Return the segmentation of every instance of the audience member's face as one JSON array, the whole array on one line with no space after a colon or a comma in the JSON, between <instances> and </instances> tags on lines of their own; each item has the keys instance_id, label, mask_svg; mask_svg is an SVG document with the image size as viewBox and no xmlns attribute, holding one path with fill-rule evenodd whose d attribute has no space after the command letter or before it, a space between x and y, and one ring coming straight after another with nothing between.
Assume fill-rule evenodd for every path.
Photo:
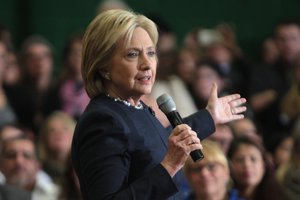
<instances>
[{"instance_id":1,"label":"audience member's face","mask_svg":"<svg viewBox=\"0 0 300 200\"><path fill-rule=\"evenodd\" d=\"M115 95L123 99L134 98L138 98L145 94L150 94L155 79L157 62L156 52L156 48L147 32L141 28L136 28L133 33L131 43L130 41L129 47L125 49L123 45L119 43L119 45L110 63L108 70L111 79L108 83L108 93Z\"/></svg>"},{"instance_id":2,"label":"audience member's face","mask_svg":"<svg viewBox=\"0 0 300 200\"><path fill-rule=\"evenodd\" d=\"M5 46L4 43L0 42L0 77L1 77L7 65L7 51Z\"/></svg>"},{"instance_id":3,"label":"audience member's face","mask_svg":"<svg viewBox=\"0 0 300 200\"><path fill-rule=\"evenodd\" d=\"M214 162L206 160L208 159L204 159L199 162L192 163L190 166L189 171L188 178L191 186L195 192L197 197L217 196L221 195L221 196L226 194L227 186L229 179L229 171L227 167L218 162Z\"/></svg>"},{"instance_id":4,"label":"audience member's face","mask_svg":"<svg viewBox=\"0 0 300 200\"><path fill-rule=\"evenodd\" d=\"M54 154L55 155L59 155L59 153L62 157L66 157L70 151L72 138L74 130L74 128L70 124L65 122L66 121L58 117L54 118L52 118L49 122L47 126L47 130L48 138L47 145L49 149L50 153Z\"/></svg>"},{"instance_id":5,"label":"audience member's face","mask_svg":"<svg viewBox=\"0 0 300 200\"><path fill-rule=\"evenodd\" d=\"M288 137L284 139L275 150L274 155L274 162L279 166L285 163L290 159L292 151L293 145L293 141L292 137Z\"/></svg>"},{"instance_id":6,"label":"audience member's face","mask_svg":"<svg viewBox=\"0 0 300 200\"><path fill-rule=\"evenodd\" d=\"M33 78L38 78L41 76L46 76L51 75L53 62L50 50L48 47L43 44L32 44L27 50L26 66L28 71L28 74Z\"/></svg>"},{"instance_id":7,"label":"audience member's face","mask_svg":"<svg viewBox=\"0 0 300 200\"><path fill-rule=\"evenodd\" d=\"M241 144L233 155L231 162L232 171L232 175L233 177L236 181L238 185L242 187L246 187L255 188L261 181L265 172L265 168L263 158L261 152L255 146L247 144Z\"/></svg>"},{"instance_id":8,"label":"audience member's face","mask_svg":"<svg viewBox=\"0 0 300 200\"><path fill-rule=\"evenodd\" d=\"M224 125L218 125L217 127L216 125L216 129L215 133L210 136L209 135L209 139L216 142L223 151L226 154L229 148L231 142L233 138L233 134L231 130L228 126Z\"/></svg>"},{"instance_id":9,"label":"audience member's face","mask_svg":"<svg viewBox=\"0 0 300 200\"><path fill-rule=\"evenodd\" d=\"M16 54L15 54L11 52L8 55L8 60L7 67L5 71L4 82L7 84L13 84L17 83L17 82L20 78L21 74L19 65Z\"/></svg>"},{"instance_id":10,"label":"audience member's face","mask_svg":"<svg viewBox=\"0 0 300 200\"><path fill-rule=\"evenodd\" d=\"M178 56L177 71L178 75L186 82L191 82L192 80L193 73L196 67L196 58L191 54L193 53L185 50L184 50L180 52Z\"/></svg>"},{"instance_id":11,"label":"audience member's face","mask_svg":"<svg viewBox=\"0 0 300 200\"><path fill-rule=\"evenodd\" d=\"M67 60L68 58L69 68L70 66L73 73L74 71L74 74L79 74L81 73L81 69L82 51L82 42L79 40L75 40L71 45L70 51Z\"/></svg>"},{"instance_id":12,"label":"audience member's face","mask_svg":"<svg viewBox=\"0 0 300 200\"><path fill-rule=\"evenodd\" d=\"M22 130L19 129L15 127L11 126L7 126L3 128L0 134L0 141L2 142L9 139L19 136L22 134Z\"/></svg>"},{"instance_id":13,"label":"audience member's face","mask_svg":"<svg viewBox=\"0 0 300 200\"><path fill-rule=\"evenodd\" d=\"M207 52L208 53L208 57L215 62L221 65L228 64L230 64L232 59L232 55L230 51L224 45L220 44L212 44L214 45L210 46Z\"/></svg>"},{"instance_id":14,"label":"audience member's face","mask_svg":"<svg viewBox=\"0 0 300 200\"><path fill-rule=\"evenodd\" d=\"M195 70L195 78L193 83L193 87L194 91L198 98L205 100L208 100L213 83L217 83L219 91L222 87L222 83L221 79L218 74L214 70L209 67L205 65L204 65Z\"/></svg>"},{"instance_id":15,"label":"audience member's face","mask_svg":"<svg viewBox=\"0 0 300 200\"><path fill-rule=\"evenodd\" d=\"M9 141L5 146L1 161L1 170L6 178L7 183L12 185L21 186L22 188L26 188L30 185L34 184L37 171L39 170L39 164L36 157L34 146L32 142L28 140L16 140L12 141Z\"/></svg>"},{"instance_id":16,"label":"audience member's face","mask_svg":"<svg viewBox=\"0 0 300 200\"><path fill-rule=\"evenodd\" d=\"M300 28L295 25L285 25L277 28L276 32L277 38L277 42L280 53L282 57L286 60L290 62L297 58L297 57L300 53Z\"/></svg>"},{"instance_id":17,"label":"audience member's face","mask_svg":"<svg viewBox=\"0 0 300 200\"><path fill-rule=\"evenodd\" d=\"M176 38L174 34L172 33L164 33L160 35L159 40L159 45L158 47L160 52L167 52L174 51L176 48Z\"/></svg>"},{"instance_id":18,"label":"audience member's face","mask_svg":"<svg viewBox=\"0 0 300 200\"><path fill-rule=\"evenodd\" d=\"M268 64L272 64L278 59L279 55L279 53L278 48L274 40L269 38L264 41L262 49L262 58L264 62Z\"/></svg>"},{"instance_id":19,"label":"audience member's face","mask_svg":"<svg viewBox=\"0 0 300 200\"><path fill-rule=\"evenodd\" d=\"M236 137L239 137L244 136L249 137L256 140L260 142L261 140L261 139L257 133L257 130L255 125L253 121L248 118L244 118L244 119L237 120L232 122L231 124Z\"/></svg>"}]
</instances>

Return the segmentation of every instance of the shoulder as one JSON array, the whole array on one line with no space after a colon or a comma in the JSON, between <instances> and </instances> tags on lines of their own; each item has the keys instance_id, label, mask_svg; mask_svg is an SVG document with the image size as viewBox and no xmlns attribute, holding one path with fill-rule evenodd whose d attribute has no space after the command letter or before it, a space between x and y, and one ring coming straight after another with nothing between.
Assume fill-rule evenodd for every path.
<instances>
[{"instance_id":1,"label":"shoulder","mask_svg":"<svg viewBox=\"0 0 300 200\"><path fill-rule=\"evenodd\" d=\"M117 126L121 125L117 123L120 123L124 122L124 118L122 117L122 113L127 112L121 108L124 108L110 99L103 95L101 95L91 99L91 100L83 113L78 121L77 126L82 126L86 127L88 125L97 124L101 124L102 126L107 123L111 125Z\"/></svg>"},{"instance_id":2,"label":"shoulder","mask_svg":"<svg viewBox=\"0 0 300 200\"><path fill-rule=\"evenodd\" d=\"M7 200L30 200L31 198L31 194L28 192L24 190L7 185L0 185L0 199Z\"/></svg>"}]
</instances>

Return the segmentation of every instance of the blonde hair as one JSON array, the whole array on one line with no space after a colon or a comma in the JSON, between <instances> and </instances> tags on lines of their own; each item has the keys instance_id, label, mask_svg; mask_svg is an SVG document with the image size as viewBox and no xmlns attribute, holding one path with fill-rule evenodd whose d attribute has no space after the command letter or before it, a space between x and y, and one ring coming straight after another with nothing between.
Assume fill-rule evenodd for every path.
<instances>
[{"instance_id":1,"label":"blonde hair","mask_svg":"<svg viewBox=\"0 0 300 200\"><path fill-rule=\"evenodd\" d=\"M49 132L49 125L53 120L58 119L62 121L69 129L70 127L70 133L73 134L75 129L76 123L76 122L73 117L68 114L61 111L55 111L47 117L43 123L43 124L41 127L40 133L39 136L38 146L40 153L41 160L43 161L48 158L48 150L47 152L48 147L47 140L48 142Z\"/></svg>"},{"instance_id":2,"label":"blonde hair","mask_svg":"<svg viewBox=\"0 0 300 200\"><path fill-rule=\"evenodd\" d=\"M206 160L209 162L216 162L220 164L226 168L227 169L229 169L229 167L227 159L225 155L221 149L216 142L214 142L208 139L204 140L206 141L201 142L202 146L203 146L203 150L202 150ZM185 164L184 169L184 170L186 174L189 174L190 170L190 167L194 164L196 164L190 157Z\"/></svg>"},{"instance_id":3,"label":"blonde hair","mask_svg":"<svg viewBox=\"0 0 300 200\"><path fill-rule=\"evenodd\" d=\"M85 83L85 87L88 95L91 99L104 91L104 79L100 73L100 71L107 68L116 48L116 44L123 38L125 47L128 46L134 31L137 27L143 28L149 35L155 46L157 45L158 33L155 23L143 15L137 14L133 12L124 10L109 10L100 14L91 22L86 31L83 40L82 72L82 76Z\"/></svg>"}]
</instances>

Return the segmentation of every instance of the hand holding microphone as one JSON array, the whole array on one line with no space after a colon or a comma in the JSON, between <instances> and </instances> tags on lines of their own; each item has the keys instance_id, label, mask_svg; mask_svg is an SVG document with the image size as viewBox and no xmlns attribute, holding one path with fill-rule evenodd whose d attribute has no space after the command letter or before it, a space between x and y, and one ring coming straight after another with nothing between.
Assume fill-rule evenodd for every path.
<instances>
[{"instance_id":1,"label":"hand holding microphone","mask_svg":"<svg viewBox=\"0 0 300 200\"><path fill-rule=\"evenodd\" d=\"M169 95L165 94L164 94L157 98L157 103L159 107L167 117L170 122L174 128L181 124L185 124L184 123L179 113L177 112L176 107L176 106L173 100ZM204 158L204 156L200 149L196 149L190 153L191 156L194 161L200 160ZM196 143L196 141L191 141L191 144ZM199 141L198 137L197 139L197 143ZM194 131L194 133L196 136L197 137L197 135Z\"/></svg>"}]
</instances>

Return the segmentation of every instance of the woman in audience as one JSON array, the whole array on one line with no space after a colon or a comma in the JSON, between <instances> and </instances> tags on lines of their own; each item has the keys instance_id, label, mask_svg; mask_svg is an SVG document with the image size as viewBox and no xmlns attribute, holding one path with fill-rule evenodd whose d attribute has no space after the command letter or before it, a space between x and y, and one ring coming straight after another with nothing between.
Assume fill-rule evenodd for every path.
<instances>
[{"instance_id":1,"label":"woman in audience","mask_svg":"<svg viewBox=\"0 0 300 200\"><path fill-rule=\"evenodd\" d=\"M238 200L237 195L237 190L229 189L230 183L230 172L227 160L225 155L223 152L215 142L208 140L202 141L203 151L205 158L199 162L195 162L190 159L187 161L184 169L189 183L192 189L191 195L186 200Z\"/></svg>"},{"instance_id":2,"label":"woman in audience","mask_svg":"<svg viewBox=\"0 0 300 200\"><path fill-rule=\"evenodd\" d=\"M208 101L208 100L213 83L216 83L218 87L218 92L222 97L225 92L226 88L226 84L223 78L225 76L224 75L217 65L217 64L208 60L207 61L203 61L197 64L195 71L193 73L193 78L192 89L193 93L194 101L198 109L200 109L204 108Z\"/></svg>"},{"instance_id":3,"label":"woman in audience","mask_svg":"<svg viewBox=\"0 0 300 200\"><path fill-rule=\"evenodd\" d=\"M46 116L50 114L55 110L60 110L67 113L77 120L85 108L89 101L89 98L85 92L83 80L81 74L81 64L82 42L82 34L76 34L78 33L72 35L67 42L63 54L63 67L58 81L50 91L47 96L46 101L44 108L44 113Z\"/></svg>"},{"instance_id":4,"label":"woman in audience","mask_svg":"<svg viewBox=\"0 0 300 200\"><path fill-rule=\"evenodd\" d=\"M238 189L240 197L244 198L248 200L276 200L276 199L280 200L284 199L283 193L279 185L276 181L273 176L273 172L272 168L267 160L265 151L259 142L247 137L242 137L234 139L232 143L228 152L228 158L230 159L232 176L234 183L234 187Z\"/></svg>"},{"instance_id":5,"label":"woman in audience","mask_svg":"<svg viewBox=\"0 0 300 200\"><path fill-rule=\"evenodd\" d=\"M75 121L72 117L65 113L57 111L51 114L45 121L41 129L40 135L39 142L41 153L41 159L43 164L43 168L52 178L56 184L60 182L66 167L66 161L69 155L71 146L71 142L73 134L75 127Z\"/></svg>"}]
</instances>

